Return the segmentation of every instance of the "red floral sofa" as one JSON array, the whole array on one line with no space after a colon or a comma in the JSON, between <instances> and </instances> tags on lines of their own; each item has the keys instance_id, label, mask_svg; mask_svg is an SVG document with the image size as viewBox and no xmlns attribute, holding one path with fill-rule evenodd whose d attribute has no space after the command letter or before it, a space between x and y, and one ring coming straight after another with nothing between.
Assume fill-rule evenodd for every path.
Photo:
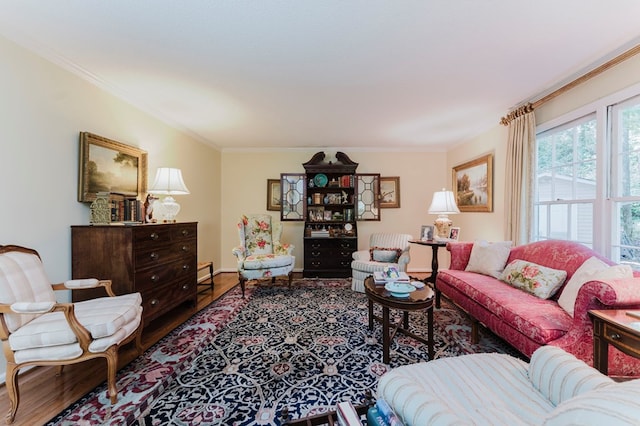
<instances>
[{"instance_id":1,"label":"red floral sofa","mask_svg":"<svg viewBox=\"0 0 640 426\"><path fill-rule=\"evenodd\" d=\"M585 282L577 292L573 318L558 303L558 298L565 287L561 287L550 299L542 299L490 276L465 270L469 261L474 243L470 242L449 242L447 248L451 255L450 268L438 271L436 289L463 309L475 320L473 333L477 338L477 322L481 323L529 358L538 347L548 344L561 348L593 366L592 324L587 312L593 309L640 308L640 278L634 272L635 277L623 279ZM582 264L591 257L595 257L610 265L614 264L585 246L573 242L549 240L509 248L507 264L518 259L528 261L550 268L567 271L566 283ZM640 376L640 361L622 353L610 346L609 351L609 374L613 376Z\"/></svg>"}]
</instances>

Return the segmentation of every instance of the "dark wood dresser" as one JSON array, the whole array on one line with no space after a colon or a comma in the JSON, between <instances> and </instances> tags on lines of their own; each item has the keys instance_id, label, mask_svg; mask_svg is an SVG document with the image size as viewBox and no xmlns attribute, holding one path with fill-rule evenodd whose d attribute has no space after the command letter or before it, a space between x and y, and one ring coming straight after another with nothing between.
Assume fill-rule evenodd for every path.
<instances>
[{"instance_id":1,"label":"dark wood dresser","mask_svg":"<svg viewBox=\"0 0 640 426\"><path fill-rule=\"evenodd\" d=\"M154 319L182 303L189 301L195 306L197 299L197 222L165 224L144 224L129 226L97 225L85 226L72 226L72 278L95 278L112 280L114 292L119 295L127 293L140 292L143 300L143 319L146 326ZM92 298L105 296L104 289L72 291L73 302Z\"/></svg>"}]
</instances>

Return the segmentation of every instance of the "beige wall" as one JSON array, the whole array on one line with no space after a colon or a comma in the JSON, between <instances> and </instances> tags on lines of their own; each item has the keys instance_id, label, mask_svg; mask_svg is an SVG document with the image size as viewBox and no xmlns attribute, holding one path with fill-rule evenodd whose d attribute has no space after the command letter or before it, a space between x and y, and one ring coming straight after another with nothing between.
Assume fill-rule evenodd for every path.
<instances>
[{"instance_id":1,"label":"beige wall","mask_svg":"<svg viewBox=\"0 0 640 426\"><path fill-rule=\"evenodd\" d=\"M60 282L71 278L70 225L88 224L90 206L77 202L79 131L89 131L148 151L149 165L149 179L153 180L157 166L180 167L192 195L178 197L183 209L179 216L181 221L198 221L200 235L199 256L220 262L220 152L197 141L64 70L28 52L5 39L0 37L0 92L2 96L0 115L0 178L3 199L0 211L0 244L16 244L34 248L40 252L49 278L52 282ZM0 354L0 382L4 379L5 364ZM68 300L69 295L65 292L57 296L62 300Z\"/></svg>"}]
</instances>

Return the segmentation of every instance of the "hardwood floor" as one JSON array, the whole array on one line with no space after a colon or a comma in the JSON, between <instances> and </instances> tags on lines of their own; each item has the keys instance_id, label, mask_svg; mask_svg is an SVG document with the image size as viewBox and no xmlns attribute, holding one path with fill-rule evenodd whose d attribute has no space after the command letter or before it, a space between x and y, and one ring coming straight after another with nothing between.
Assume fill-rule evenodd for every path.
<instances>
[{"instance_id":1,"label":"hardwood floor","mask_svg":"<svg viewBox=\"0 0 640 426\"><path fill-rule=\"evenodd\" d=\"M66 366L60 376L55 375L56 371L54 367L38 367L19 375L20 402L14 425L21 426L42 425L106 380L106 363L102 358L78 364ZM199 286L199 290L197 307L181 306L153 322L144 329L142 342L145 350L150 347L197 312L219 298L238 284L237 273L220 273L214 277L214 292L204 286ZM120 350L119 361L119 369L136 359L134 347L131 343ZM4 417L9 409L9 400L3 384L0 388L0 422L4 422ZM417 273L410 275L423 279L427 274ZM294 278L302 278L297 273Z\"/></svg>"},{"instance_id":2,"label":"hardwood floor","mask_svg":"<svg viewBox=\"0 0 640 426\"><path fill-rule=\"evenodd\" d=\"M25 372L19 376L20 401L14 425L42 425L106 380L106 363L102 358L78 364L65 366L62 374L56 377L56 367L38 367ZM224 273L214 276L214 292L207 286L199 286L198 302L196 308L185 305L178 307L173 311L154 321L144 329L142 342L145 350L150 347L197 312L216 300L238 284L237 273ZM134 345L130 344L120 350L119 361L119 369L136 358ZM9 409L9 399L4 384L0 389L0 422L4 423L5 416Z\"/></svg>"}]
</instances>

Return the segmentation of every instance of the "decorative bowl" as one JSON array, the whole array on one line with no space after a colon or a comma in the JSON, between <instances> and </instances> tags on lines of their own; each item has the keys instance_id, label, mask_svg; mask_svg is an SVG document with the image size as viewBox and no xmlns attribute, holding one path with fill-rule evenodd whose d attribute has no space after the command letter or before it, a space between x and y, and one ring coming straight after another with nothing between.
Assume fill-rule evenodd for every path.
<instances>
[{"instance_id":1,"label":"decorative bowl","mask_svg":"<svg viewBox=\"0 0 640 426\"><path fill-rule=\"evenodd\" d=\"M410 293L416 290L416 288L410 284L406 283L390 282L385 284L385 289L391 293L391 296L399 298L408 298Z\"/></svg>"},{"instance_id":2,"label":"decorative bowl","mask_svg":"<svg viewBox=\"0 0 640 426\"><path fill-rule=\"evenodd\" d=\"M316 175L315 176L313 180L314 180L316 186L319 187L324 187L327 185L328 181L327 175L320 173Z\"/></svg>"}]
</instances>

